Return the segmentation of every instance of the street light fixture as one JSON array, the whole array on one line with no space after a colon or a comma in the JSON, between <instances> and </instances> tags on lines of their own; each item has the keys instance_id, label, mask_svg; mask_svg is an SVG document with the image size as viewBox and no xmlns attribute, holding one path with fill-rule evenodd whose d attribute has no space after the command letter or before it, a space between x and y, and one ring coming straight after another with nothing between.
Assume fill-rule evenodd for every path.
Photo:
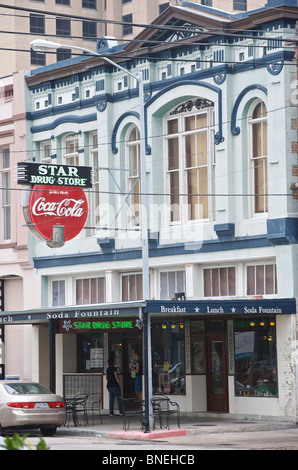
<instances>
[{"instance_id":1,"label":"street light fixture","mask_svg":"<svg viewBox=\"0 0 298 470\"><path fill-rule=\"evenodd\" d=\"M144 89L143 74L141 70L137 76L133 74L115 62L99 53L82 47L62 44L42 39L35 39L30 44L31 48L37 52L45 52L52 49L56 50L60 48L69 49L76 49L91 55L100 57L103 61L107 62L133 78L138 82L139 88L140 127L140 163L141 195L142 217L141 243L142 245L142 277L143 297L145 301L149 299L149 259L148 236L148 209L147 192L146 169L145 119L144 100ZM151 405L152 389L151 364L151 335L150 328L149 313L146 313L144 320L144 331L145 381L145 431L149 431L152 426L152 409Z\"/></svg>"}]
</instances>

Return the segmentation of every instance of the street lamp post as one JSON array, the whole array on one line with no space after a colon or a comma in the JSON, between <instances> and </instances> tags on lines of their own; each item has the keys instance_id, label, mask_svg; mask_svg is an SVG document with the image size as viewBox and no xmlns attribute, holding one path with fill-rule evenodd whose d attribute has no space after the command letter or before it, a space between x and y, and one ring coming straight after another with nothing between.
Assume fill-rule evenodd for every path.
<instances>
[{"instance_id":1,"label":"street lamp post","mask_svg":"<svg viewBox=\"0 0 298 470\"><path fill-rule=\"evenodd\" d=\"M101 59L117 68L133 78L138 82L139 88L140 127L140 160L141 198L142 214L141 223L142 227L141 234L142 256L142 277L143 297L145 301L149 299L149 259L148 236L148 213L147 190L146 167L146 144L144 98L144 87L142 70L140 71L138 77L110 59L94 51L82 47L62 44L42 39L35 39L30 44L31 48L37 52L45 52L51 49L56 50L60 48L69 49L76 49L91 55L100 57ZM145 398L145 431L149 432L152 427L152 408L151 404L152 390L151 363L151 343L150 320L150 314L145 312L144 323L144 346Z\"/></svg>"}]
</instances>

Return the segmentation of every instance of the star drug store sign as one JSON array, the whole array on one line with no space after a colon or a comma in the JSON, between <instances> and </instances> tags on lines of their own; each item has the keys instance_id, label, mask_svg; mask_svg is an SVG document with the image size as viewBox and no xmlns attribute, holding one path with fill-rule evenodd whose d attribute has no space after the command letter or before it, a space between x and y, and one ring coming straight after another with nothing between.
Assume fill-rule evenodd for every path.
<instances>
[{"instance_id":1,"label":"star drug store sign","mask_svg":"<svg viewBox=\"0 0 298 470\"><path fill-rule=\"evenodd\" d=\"M48 243L54 242L55 233L55 229L63 229L63 243L72 239L79 234L84 227L88 216L88 202L83 188L92 188L91 167L84 167L65 165L36 163L28 162L19 162L17 170L17 180L18 184L27 185L31 185L31 193L24 198L26 202L23 206L24 217L30 231L38 238Z\"/></svg>"}]
</instances>

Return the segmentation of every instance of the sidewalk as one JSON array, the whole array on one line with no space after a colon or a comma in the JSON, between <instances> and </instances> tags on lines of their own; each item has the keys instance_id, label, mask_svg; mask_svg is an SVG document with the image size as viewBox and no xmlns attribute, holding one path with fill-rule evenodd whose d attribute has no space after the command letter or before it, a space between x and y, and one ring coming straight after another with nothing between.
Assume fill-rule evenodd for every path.
<instances>
[{"instance_id":1,"label":"sidewalk","mask_svg":"<svg viewBox=\"0 0 298 470\"><path fill-rule=\"evenodd\" d=\"M72 423L69 427L62 427L57 430L57 433L63 433L63 434L88 436L92 435L104 438L114 439L137 440L146 440L179 436L216 433L245 432L250 432L296 428L296 424L292 422L288 422L265 420L240 420L230 417L220 417L210 414L210 417L202 416L187 416L181 415L181 420L180 429L178 428L176 419L172 416L170 429L159 429L159 423L156 423L156 429L146 433L140 429L140 420L136 418L132 418L130 423L129 430L125 431L123 428L124 418L116 415L111 417L106 414L102 414L102 425L96 416L94 425L92 425L92 418L88 416L89 424L85 426L74 427Z\"/></svg>"}]
</instances>

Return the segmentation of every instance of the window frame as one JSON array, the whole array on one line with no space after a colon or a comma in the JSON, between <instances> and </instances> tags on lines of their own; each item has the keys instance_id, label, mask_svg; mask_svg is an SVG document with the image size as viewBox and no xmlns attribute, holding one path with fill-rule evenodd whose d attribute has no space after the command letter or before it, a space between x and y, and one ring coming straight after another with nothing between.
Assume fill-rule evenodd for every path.
<instances>
[{"instance_id":1,"label":"window frame","mask_svg":"<svg viewBox=\"0 0 298 470\"><path fill-rule=\"evenodd\" d=\"M0 221L1 225L0 234L0 242L3 243L9 242L11 240L12 232L12 227L11 210L12 206L11 201L11 167L10 148L6 146L0 149L0 173L1 179L0 202L0 206L1 214Z\"/></svg>"},{"instance_id":2,"label":"window frame","mask_svg":"<svg viewBox=\"0 0 298 470\"><path fill-rule=\"evenodd\" d=\"M140 289L143 290L142 281L142 273L138 272L133 272L131 273L122 273L120 276L121 299L123 301L131 301L142 300L143 296L143 295L142 291L140 296L138 296L138 282L142 283L141 284ZM131 280L129 280L133 277L135 278L134 282L135 286L135 298L132 298L130 294L131 290L130 286ZM123 295L124 293L124 288L123 281L126 277L128 282L127 287L127 298Z\"/></svg>"},{"instance_id":3,"label":"window frame","mask_svg":"<svg viewBox=\"0 0 298 470\"><path fill-rule=\"evenodd\" d=\"M164 116L164 129L165 181L166 192L175 195L168 198L169 208L167 215L167 225L181 225L205 221L212 221L214 218L214 202L211 196L214 192L215 149L214 146L215 124L214 113L214 106L210 106L199 110L179 112L175 113L173 109ZM187 166L186 161L186 144L187 138L194 135L197 140L199 135L206 133L206 165ZM185 194L185 188L189 188L188 176L195 172L198 179L203 172L202 167L207 168L207 193L202 196L192 196L188 191L186 196L180 194ZM200 129L186 130L186 119L194 117L197 121L198 116L202 116L206 114L206 126ZM170 140L177 140L177 155L178 167L174 168L170 168L170 163L169 152L169 145ZM177 120L177 131L169 134L168 124L173 121ZM200 216L202 200L203 202L203 216ZM196 197L198 202L198 208L195 204L193 197ZM178 180L178 184L174 182L175 174ZM199 194L199 189L193 194Z\"/></svg>"},{"instance_id":4,"label":"window frame","mask_svg":"<svg viewBox=\"0 0 298 470\"><path fill-rule=\"evenodd\" d=\"M97 275L99 276L83 277L79 277L74 279L74 293L75 305L86 305L91 304L106 303L106 281L104 275ZM82 301L80 304L78 301L78 284L80 281L82 285L81 288L81 293ZM88 280L88 301L84 301L86 294L86 286ZM100 292L103 288L103 297L101 300ZM96 291L92 293L92 289L94 288L94 283ZM102 281L103 285L101 286L98 284Z\"/></svg>"},{"instance_id":5,"label":"window frame","mask_svg":"<svg viewBox=\"0 0 298 470\"><path fill-rule=\"evenodd\" d=\"M203 267L203 288L204 298L223 297L233 297L237 295L237 271L236 266L221 266ZM206 271L210 271L210 295L206 295L205 274ZM223 293L223 279L221 279L221 270L226 270L226 294ZM234 270L234 293L231 293L233 286L230 286L230 279L229 270ZM213 285L216 279L215 270L217 270L218 294L216 293L217 291L216 286Z\"/></svg>"},{"instance_id":6,"label":"window frame","mask_svg":"<svg viewBox=\"0 0 298 470\"><path fill-rule=\"evenodd\" d=\"M170 276L174 274L174 283L175 285L174 290L175 290L174 294L184 292L185 294L186 286L186 273L185 269L175 269L171 270L161 270L159 273L159 292L160 300L171 300L175 297L171 298L170 296L171 292L170 293L171 281L169 278ZM163 299L162 288L162 278L166 273L166 283L167 297ZM182 273L182 282L183 286L182 290L179 290L179 285L178 285L181 280L178 279L178 273Z\"/></svg>"},{"instance_id":7,"label":"window frame","mask_svg":"<svg viewBox=\"0 0 298 470\"><path fill-rule=\"evenodd\" d=\"M130 202L130 208L127 212L127 226L133 226L140 225L142 212L141 209L141 181L140 177L141 165L140 133L138 126L132 124L127 130L125 139L126 145L126 150L125 154L126 166L125 166L128 170L126 173L126 189ZM132 156L134 161L132 165L137 164L137 168L131 168L132 164L131 159ZM132 140L131 138L134 131L136 134L136 138Z\"/></svg>"},{"instance_id":8,"label":"window frame","mask_svg":"<svg viewBox=\"0 0 298 470\"><path fill-rule=\"evenodd\" d=\"M260 99L255 99L249 108L247 121L248 123L249 147L248 165L249 169L249 185L251 197L250 200L250 213L251 217L261 217L268 216L268 206L269 202L268 193L268 134L267 107L266 103ZM264 151L264 144L266 147L266 154L254 156L254 149L257 144L255 141L254 130L260 123L261 127L261 145ZM257 178L261 172L259 165L255 166L256 162L262 162L262 166L264 175L263 183L264 189L263 195L258 195L256 191ZM263 110L265 105L266 115L257 118L253 118L253 113L260 104L261 104ZM263 201L264 210L257 209L257 205L261 203ZM266 131L266 138L264 139L265 133ZM265 127L265 132L264 129L264 123Z\"/></svg>"},{"instance_id":9,"label":"window frame","mask_svg":"<svg viewBox=\"0 0 298 470\"><path fill-rule=\"evenodd\" d=\"M258 295L267 296L273 296L278 295L277 268L276 263L271 261L261 263L252 263L246 264L245 275L245 295L254 296L260 296ZM273 292L267 292L266 283L266 266L273 266L273 279L272 277L273 285ZM260 292L257 284L258 280L257 267L264 267L264 275L263 279L264 285L264 292ZM254 268L254 292L249 292L248 283L249 281L248 276L249 276L248 272L249 268Z\"/></svg>"},{"instance_id":10,"label":"window frame","mask_svg":"<svg viewBox=\"0 0 298 470\"><path fill-rule=\"evenodd\" d=\"M69 165L78 166L79 164L79 151L78 153L79 145L79 135L75 133L71 134L68 134L62 138L62 158L63 162L65 165ZM67 147L67 144L72 141L74 141L74 147L75 151L67 153L66 151Z\"/></svg>"},{"instance_id":11,"label":"window frame","mask_svg":"<svg viewBox=\"0 0 298 470\"><path fill-rule=\"evenodd\" d=\"M98 139L98 135L97 131L89 132L89 143L90 163L93 170L93 190L90 196L90 212L89 210L90 218L90 223L92 227L95 227L92 233L95 233L97 227L99 227L100 221L100 170L95 167L99 167L99 162Z\"/></svg>"},{"instance_id":12,"label":"window frame","mask_svg":"<svg viewBox=\"0 0 298 470\"><path fill-rule=\"evenodd\" d=\"M71 35L71 20L67 18L57 16L56 19L56 36L63 37L70 37ZM67 24L67 28L66 26Z\"/></svg>"},{"instance_id":13,"label":"window frame","mask_svg":"<svg viewBox=\"0 0 298 470\"><path fill-rule=\"evenodd\" d=\"M50 303L52 307L61 307L66 305L66 293L67 285L66 280L67 279L64 278L60 279L51 279L51 286L50 295L51 295L50 299ZM54 303L54 284L58 282L57 287L58 285L57 294L57 304L56 301ZM62 284L64 284L64 287L62 287ZM61 294L62 298L61 300L60 296ZM63 295L64 297L64 303L63 300ZM64 292L62 292L63 290L64 288ZM61 291L59 290L62 289Z\"/></svg>"},{"instance_id":14,"label":"window frame","mask_svg":"<svg viewBox=\"0 0 298 470\"><path fill-rule=\"evenodd\" d=\"M30 33L33 34L40 34L44 35L45 33L45 15L34 13L30 13L29 19L30 23Z\"/></svg>"}]
</instances>

